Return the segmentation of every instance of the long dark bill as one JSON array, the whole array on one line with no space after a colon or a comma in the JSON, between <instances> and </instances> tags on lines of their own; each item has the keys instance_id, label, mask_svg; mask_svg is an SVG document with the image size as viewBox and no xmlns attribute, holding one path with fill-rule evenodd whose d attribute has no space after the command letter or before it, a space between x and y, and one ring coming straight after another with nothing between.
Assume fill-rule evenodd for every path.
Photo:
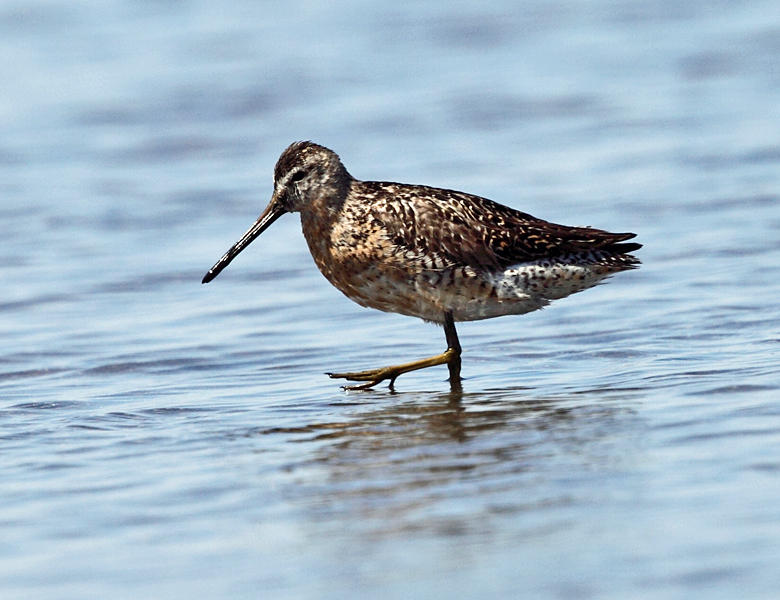
<instances>
[{"instance_id":1,"label":"long dark bill","mask_svg":"<svg viewBox=\"0 0 780 600\"><path fill-rule=\"evenodd\" d=\"M233 245L211 268L203 278L202 283L207 283L214 279L236 256L283 214L286 212L279 203L272 200L257 220L243 235L240 240Z\"/></svg>"}]
</instances>

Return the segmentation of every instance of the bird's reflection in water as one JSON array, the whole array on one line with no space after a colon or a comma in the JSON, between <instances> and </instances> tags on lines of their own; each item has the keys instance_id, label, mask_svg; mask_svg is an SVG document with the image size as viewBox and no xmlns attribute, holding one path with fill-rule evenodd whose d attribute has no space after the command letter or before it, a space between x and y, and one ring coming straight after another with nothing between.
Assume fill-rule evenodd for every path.
<instances>
[{"instance_id":1,"label":"bird's reflection in water","mask_svg":"<svg viewBox=\"0 0 780 600\"><path fill-rule=\"evenodd\" d=\"M263 432L292 434L289 440L316 445L307 463L290 468L298 473L288 493L321 516L360 520L356 527L369 528L373 534L432 528L445 533L462 533L471 526L483 527L485 515L568 504L572 492L567 483L626 468L626 461L634 460L624 446L637 447L625 438L636 434L635 414L630 407L630 399L613 391L544 398L536 396L532 390L518 388L475 393L456 390L446 393L377 393L376 404L356 404L349 407L353 414L343 420L291 429L274 429Z\"/></svg>"}]
</instances>

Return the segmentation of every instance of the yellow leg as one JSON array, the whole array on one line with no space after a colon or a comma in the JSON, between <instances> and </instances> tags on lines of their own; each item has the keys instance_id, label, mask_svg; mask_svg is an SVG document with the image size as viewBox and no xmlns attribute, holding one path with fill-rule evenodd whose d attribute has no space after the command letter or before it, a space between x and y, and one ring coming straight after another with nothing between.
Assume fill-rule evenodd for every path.
<instances>
[{"instance_id":1,"label":"yellow leg","mask_svg":"<svg viewBox=\"0 0 780 600\"><path fill-rule=\"evenodd\" d=\"M390 386L392 387L396 378L402 374L421 369L437 365L446 364L450 364L456 356L456 351L449 347L444 353L431 357L403 364L357 372L337 373L326 373L332 378L342 378L351 381L366 381L367 383L359 385L349 386L344 386L344 389L353 390L362 390L370 388L384 380L390 379Z\"/></svg>"},{"instance_id":2,"label":"yellow leg","mask_svg":"<svg viewBox=\"0 0 780 600\"><path fill-rule=\"evenodd\" d=\"M444 328L448 344L447 350L441 354L415 361L397 365L356 372L334 373L326 373L332 378L342 378L351 381L363 381L367 383L351 386L344 386L344 389L353 390L363 390L368 389L385 380L389 379L391 389L396 378L405 373L437 365L447 364L449 368L451 385L458 386L460 382L461 350L451 313L447 312L445 316Z\"/></svg>"}]
</instances>

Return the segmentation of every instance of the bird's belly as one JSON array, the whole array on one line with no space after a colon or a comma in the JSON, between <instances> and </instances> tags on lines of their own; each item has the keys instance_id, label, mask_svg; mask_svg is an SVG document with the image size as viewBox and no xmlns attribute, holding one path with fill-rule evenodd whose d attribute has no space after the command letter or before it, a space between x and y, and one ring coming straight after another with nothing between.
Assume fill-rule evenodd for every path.
<instances>
[{"instance_id":1,"label":"bird's belly","mask_svg":"<svg viewBox=\"0 0 780 600\"><path fill-rule=\"evenodd\" d=\"M435 322L443 322L444 312L451 311L455 321L468 321L529 312L542 308L551 301L594 286L612 271L598 264L576 265L546 261L518 264L502 271L478 271L470 267L438 270L421 271L411 274L398 269L384 269L379 265L372 265L351 273L349 277L342 277L344 271L325 273L329 280L348 297L362 306L416 317Z\"/></svg>"},{"instance_id":2,"label":"bird's belly","mask_svg":"<svg viewBox=\"0 0 780 600\"><path fill-rule=\"evenodd\" d=\"M333 231L331 236L318 235L304 225L304 230L313 258L324 276L350 299L363 306L416 317L435 322L443 322L445 312L452 312L455 321L479 320L505 315L522 314L542 308L551 301L591 287L616 270L589 257L567 257L544 259L517 264L503 270L466 266L435 268L414 260L404 261L379 237L371 247L371 252L363 252L365 245L344 241Z\"/></svg>"}]
</instances>

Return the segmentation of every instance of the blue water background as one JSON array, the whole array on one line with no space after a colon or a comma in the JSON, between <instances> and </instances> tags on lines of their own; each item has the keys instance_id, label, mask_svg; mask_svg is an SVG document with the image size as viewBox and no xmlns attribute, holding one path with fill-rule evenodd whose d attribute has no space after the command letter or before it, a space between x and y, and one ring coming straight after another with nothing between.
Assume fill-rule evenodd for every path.
<instances>
[{"instance_id":1,"label":"blue water background","mask_svg":"<svg viewBox=\"0 0 780 600\"><path fill-rule=\"evenodd\" d=\"M644 598L775 598L780 587L780 20L776 2L347 2L49 1L0 4L0 409L0 596L4 598ZM459 325L464 352L463 393L450 393L443 366L400 377L396 389L346 394L322 372L373 367L438 353L445 345L441 330L418 320L359 308L331 287L315 269L294 214L279 221L207 287L200 277L252 222L270 197L273 165L281 150L296 139L311 139L337 150L355 177L421 183L471 191L553 221L639 233L642 267L534 314Z\"/></svg>"}]
</instances>

